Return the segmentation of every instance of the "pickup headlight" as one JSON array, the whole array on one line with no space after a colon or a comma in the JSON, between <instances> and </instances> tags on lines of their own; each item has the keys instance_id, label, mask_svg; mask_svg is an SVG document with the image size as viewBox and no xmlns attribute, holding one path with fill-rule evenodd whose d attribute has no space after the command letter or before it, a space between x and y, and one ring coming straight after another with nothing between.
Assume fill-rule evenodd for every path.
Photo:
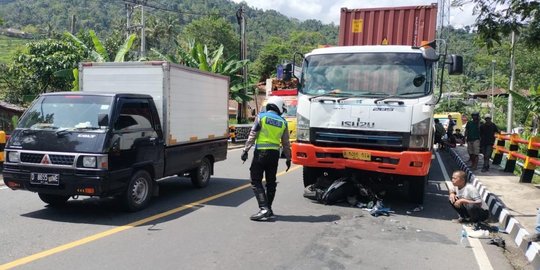
<instances>
[{"instance_id":1,"label":"pickup headlight","mask_svg":"<svg viewBox=\"0 0 540 270\"><path fill-rule=\"evenodd\" d=\"M299 114L297 114L297 140L300 141L309 141L310 139L310 132L309 127L310 123L309 119Z\"/></svg>"},{"instance_id":2,"label":"pickup headlight","mask_svg":"<svg viewBox=\"0 0 540 270\"><path fill-rule=\"evenodd\" d=\"M106 169L108 168L108 157L106 156L82 156L82 159L79 164L79 167L89 168Z\"/></svg>"},{"instance_id":3,"label":"pickup headlight","mask_svg":"<svg viewBox=\"0 0 540 270\"><path fill-rule=\"evenodd\" d=\"M20 161L20 152L16 151L9 151L8 153L7 151L8 161L8 162L17 163L21 162Z\"/></svg>"}]
</instances>

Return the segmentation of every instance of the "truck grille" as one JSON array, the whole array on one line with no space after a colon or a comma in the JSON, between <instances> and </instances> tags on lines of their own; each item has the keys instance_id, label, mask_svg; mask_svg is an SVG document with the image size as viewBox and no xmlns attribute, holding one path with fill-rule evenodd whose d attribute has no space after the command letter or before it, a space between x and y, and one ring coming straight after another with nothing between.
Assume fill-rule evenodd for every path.
<instances>
[{"instance_id":1,"label":"truck grille","mask_svg":"<svg viewBox=\"0 0 540 270\"><path fill-rule=\"evenodd\" d=\"M73 165L74 160L75 156L73 155L52 155L52 153L49 157L50 163L54 165ZM45 154L39 153L30 153L22 152L21 155L21 162L28 163L34 163L38 164L42 161Z\"/></svg>"},{"instance_id":2,"label":"truck grille","mask_svg":"<svg viewBox=\"0 0 540 270\"><path fill-rule=\"evenodd\" d=\"M383 150L384 149L396 151L399 151L406 148L407 146L410 135L406 133L392 132L384 132L368 131L352 130L330 129L312 129L311 136L314 140L312 143L316 145L322 146L361 147L367 149Z\"/></svg>"}]
</instances>

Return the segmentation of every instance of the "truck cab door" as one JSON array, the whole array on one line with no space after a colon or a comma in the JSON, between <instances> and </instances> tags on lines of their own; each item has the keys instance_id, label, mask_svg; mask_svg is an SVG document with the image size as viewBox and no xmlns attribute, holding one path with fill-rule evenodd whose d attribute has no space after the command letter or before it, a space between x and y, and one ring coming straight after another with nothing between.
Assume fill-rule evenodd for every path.
<instances>
[{"instance_id":1,"label":"truck cab door","mask_svg":"<svg viewBox=\"0 0 540 270\"><path fill-rule=\"evenodd\" d=\"M113 133L110 150L109 159L111 173L119 174L118 176L129 179L134 170L140 167L151 165L154 170L155 176L160 178L164 163L163 156L164 147L162 135L156 110L152 100L140 98L120 98L117 103L117 109L113 121Z\"/></svg>"}]
</instances>

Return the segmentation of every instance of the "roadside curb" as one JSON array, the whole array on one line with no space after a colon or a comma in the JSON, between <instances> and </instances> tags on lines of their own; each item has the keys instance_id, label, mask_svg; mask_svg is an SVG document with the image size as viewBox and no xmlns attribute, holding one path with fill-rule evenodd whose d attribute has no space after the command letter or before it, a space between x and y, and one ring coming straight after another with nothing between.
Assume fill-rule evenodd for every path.
<instances>
[{"instance_id":1,"label":"roadside curb","mask_svg":"<svg viewBox=\"0 0 540 270\"><path fill-rule=\"evenodd\" d=\"M228 150L236 149L241 148L245 147L244 146L244 144L233 144L229 143L228 146Z\"/></svg>"},{"instance_id":2,"label":"roadside curb","mask_svg":"<svg viewBox=\"0 0 540 270\"><path fill-rule=\"evenodd\" d=\"M525 236L530 235L519 222L510 212L500 198L496 195L487 190L486 186L482 184L480 180L468 167L461 157L456 152L454 149L450 149L451 156L457 163L461 170L467 173L467 182L471 183L476 187L484 201L489 208L491 216L497 219L500 225L503 226L505 231L510 235L514 242L523 252L529 262L530 262L534 269L540 269L540 244L537 242L529 242L523 239Z\"/></svg>"}]
</instances>

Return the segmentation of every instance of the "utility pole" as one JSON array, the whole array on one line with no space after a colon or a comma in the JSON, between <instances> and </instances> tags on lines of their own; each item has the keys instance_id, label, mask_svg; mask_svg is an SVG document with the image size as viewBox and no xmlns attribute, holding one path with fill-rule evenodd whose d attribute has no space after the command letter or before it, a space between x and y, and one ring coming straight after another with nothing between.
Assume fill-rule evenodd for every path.
<instances>
[{"instance_id":1,"label":"utility pole","mask_svg":"<svg viewBox=\"0 0 540 270\"><path fill-rule=\"evenodd\" d=\"M507 123L507 132L510 133L512 132L513 116L513 101L512 92L514 89L515 64L515 53L514 55L515 47L515 31L512 31L511 40L511 71L510 84L509 89L510 91L508 99Z\"/></svg>"},{"instance_id":2,"label":"utility pole","mask_svg":"<svg viewBox=\"0 0 540 270\"><path fill-rule=\"evenodd\" d=\"M70 32L70 33L74 35L75 33L75 27L76 19L76 15L72 15L71 19Z\"/></svg>"},{"instance_id":3,"label":"utility pole","mask_svg":"<svg viewBox=\"0 0 540 270\"><path fill-rule=\"evenodd\" d=\"M146 55L145 42L145 28L144 11L144 7L146 4L146 0L143 0L140 6L141 10L141 56L143 59Z\"/></svg>"},{"instance_id":4,"label":"utility pole","mask_svg":"<svg viewBox=\"0 0 540 270\"><path fill-rule=\"evenodd\" d=\"M240 60L244 60L247 59L246 32L245 30L246 24L244 13L244 8L242 5L238 11L237 11L236 15L240 30L241 43L240 44ZM237 119L238 123L243 123L247 116L247 103L248 102L244 101L238 105ZM242 91L244 95L247 95L247 66L244 66L242 70L243 74L244 87L243 87Z\"/></svg>"},{"instance_id":5,"label":"utility pole","mask_svg":"<svg viewBox=\"0 0 540 270\"><path fill-rule=\"evenodd\" d=\"M131 28L140 28L141 32L141 36L140 37L141 41L140 50L140 57L146 57L145 38L145 27L144 8L147 4L147 0L133 0L133 2L126 2L125 7L126 5L126 29L127 27L126 36L127 39L131 33ZM135 8L141 8L141 15L140 24L131 25L132 13Z\"/></svg>"},{"instance_id":6,"label":"utility pole","mask_svg":"<svg viewBox=\"0 0 540 270\"><path fill-rule=\"evenodd\" d=\"M129 3L127 3L125 4L126 10L126 38L128 38L131 33L131 20L133 9L133 5Z\"/></svg>"},{"instance_id":7,"label":"utility pole","mask_svg":"<svg viewBox=\"0 0 540 270\"><path fill-rule=\"evenodd\" d=\"M496 60L494 59L492 59L492 74L491 91L491 115L492 119L495 119L494 110L495 109L494 102L494 82L495 70Z\"/></svg>"}]
</instances>

